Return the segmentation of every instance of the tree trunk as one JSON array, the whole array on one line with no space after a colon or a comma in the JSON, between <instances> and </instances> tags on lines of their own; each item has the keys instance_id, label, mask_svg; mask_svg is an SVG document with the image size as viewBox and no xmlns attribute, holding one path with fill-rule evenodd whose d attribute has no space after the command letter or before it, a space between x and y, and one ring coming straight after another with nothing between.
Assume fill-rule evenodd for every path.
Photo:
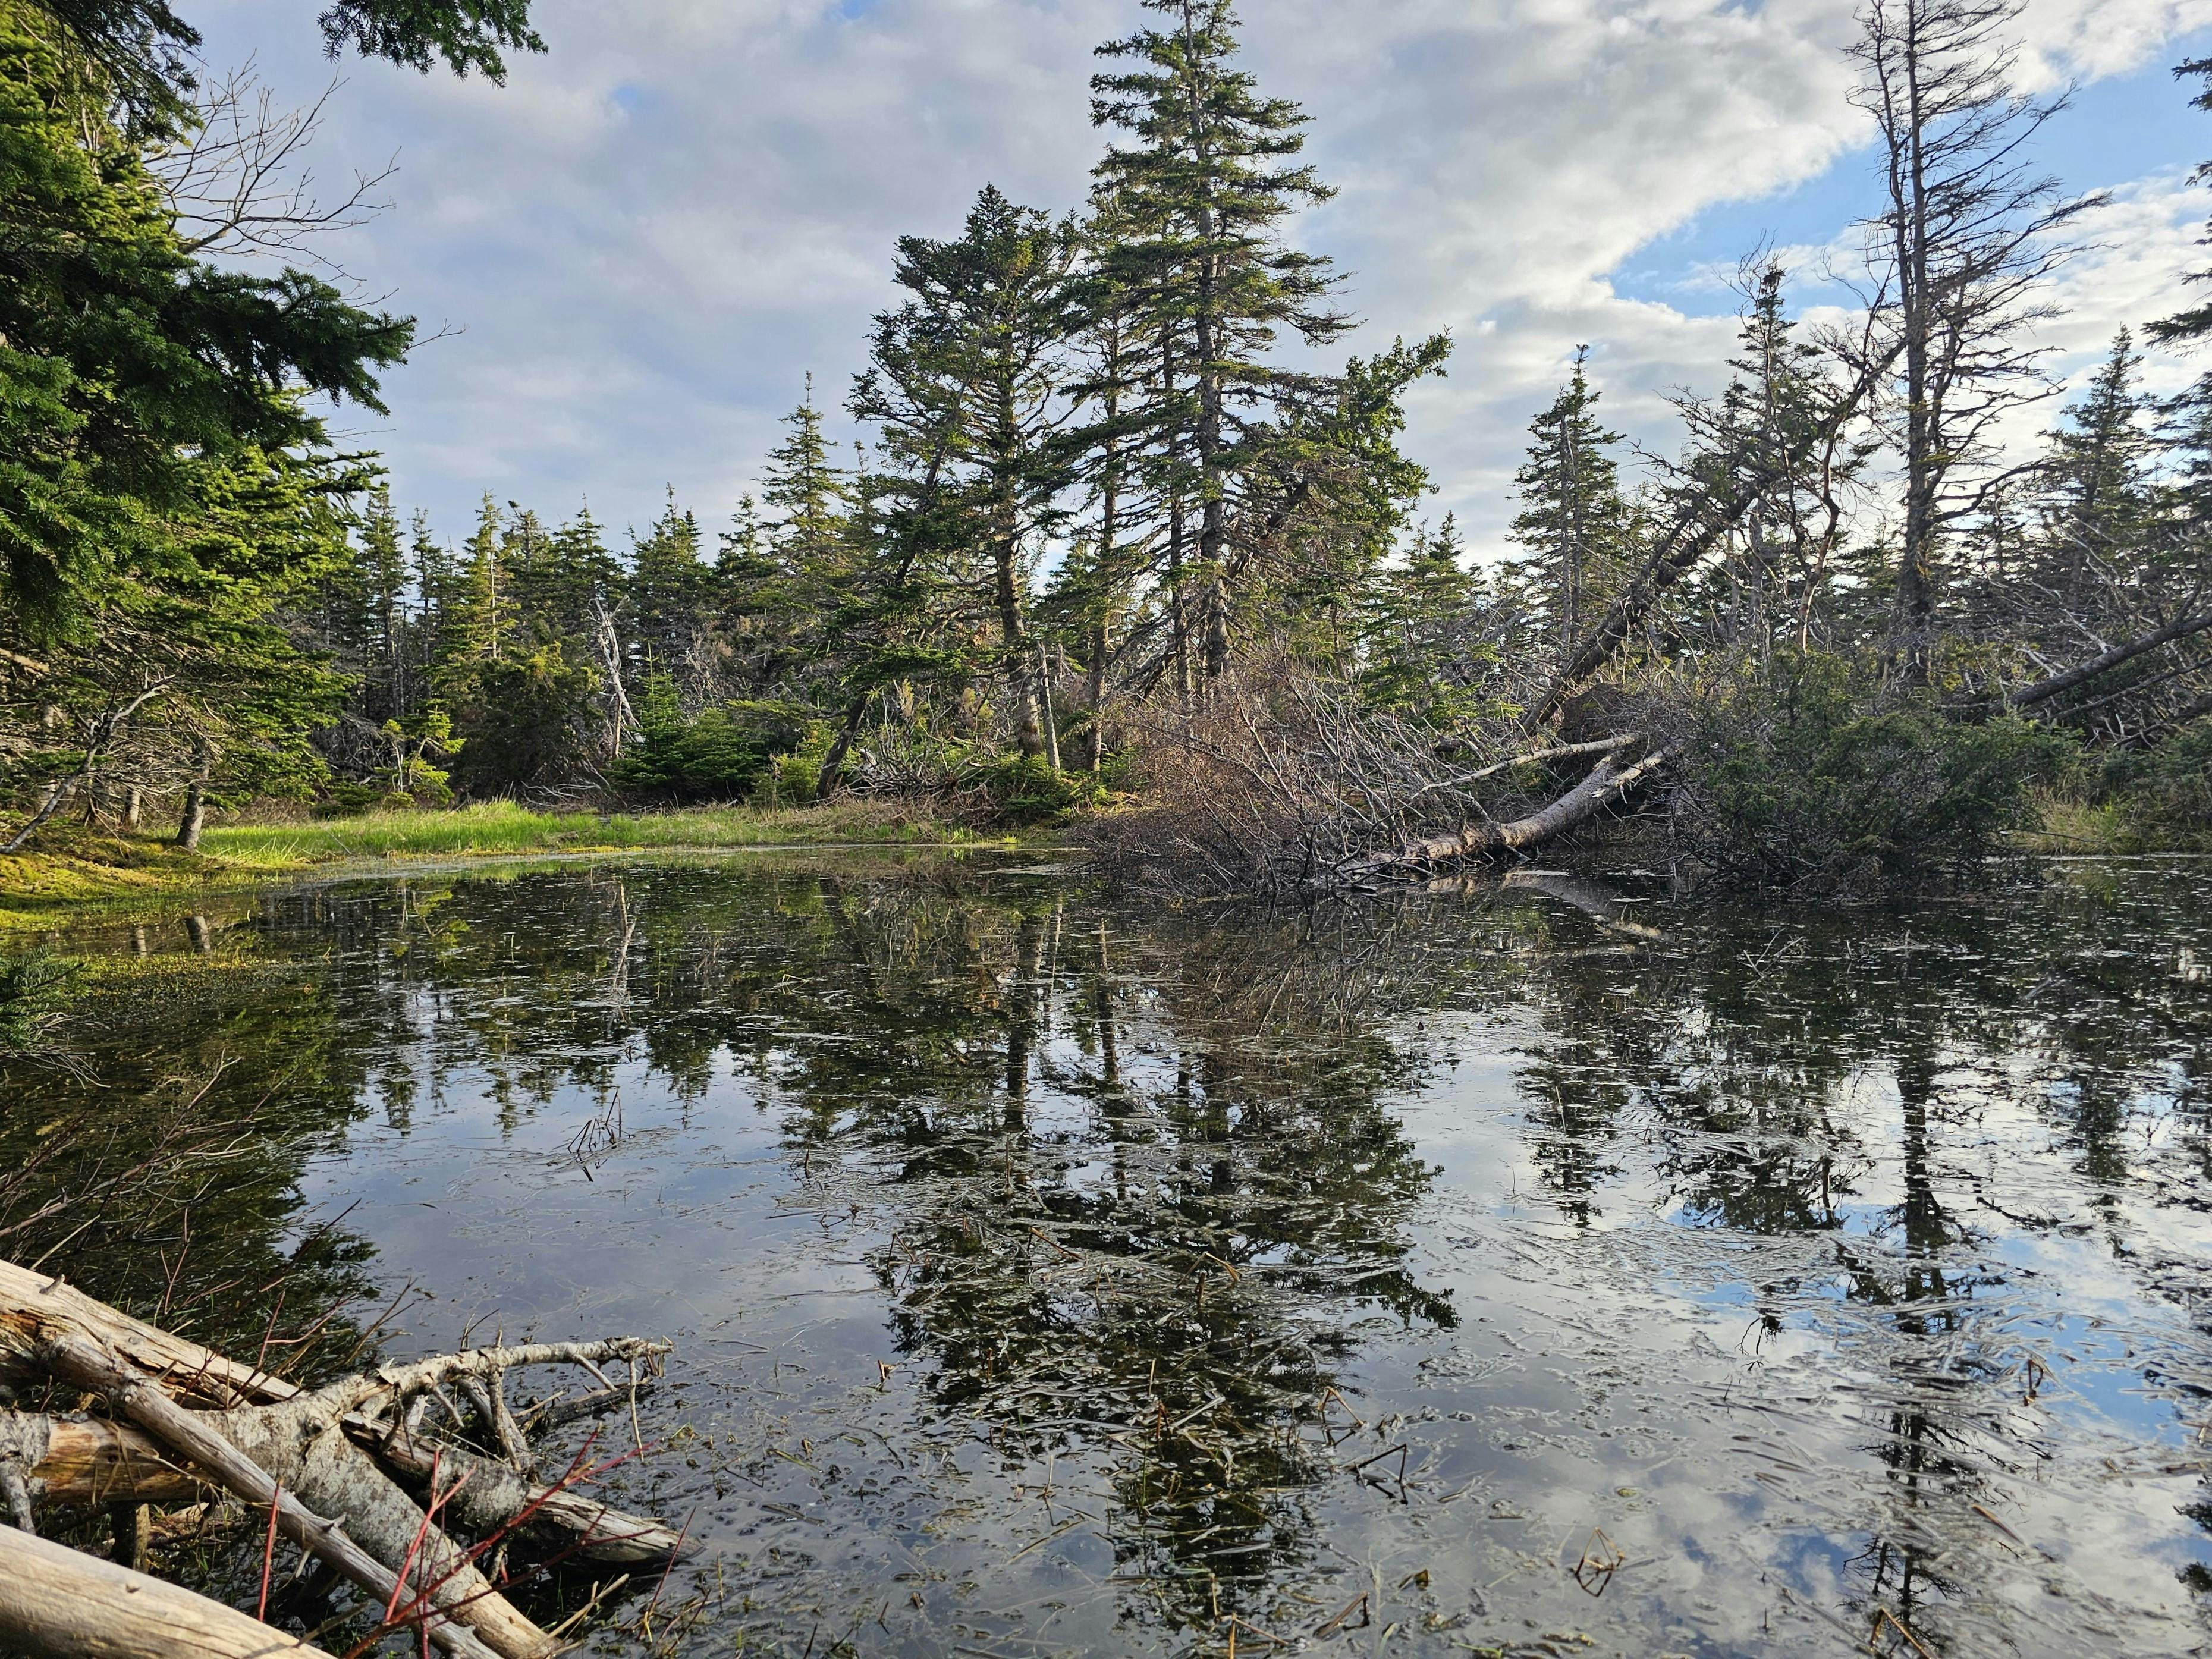
<instances>
[{"instance_id":1,"label":"tree trunk","mask_svg":"<svg viewBox=\"0 0 2212 1659\"><path fill-rule=\"evenodd\" d=\"M830 801L840 787L844 765L862 720L870 694L864 693L855 697L849 706L837 737L822 762L813 799L817 804Z\"/></svg>"},{"instance_id":2,"label":"tree trunk","mask_svg":"<svg viewBox=\"0 0 2212 1659\"><path fill-rule=\"evenodd\" d=\"M1626 796L1670 759L1672 750L1662 750L1624 769L1617 767L1618 752L1605 755L1580 783L1537 812L1508 823L1488 822L1469 827L1457 835L1415 840L1389 854L1356 861L1331 873L1330 884L1344 884L1395 874L1412 874L1487 857L1528 850L1589 821L1605 808Z\"/></svg>"},{"instance_id":3,"label":"tree trunk","mask_svg":"<svg viewBox=\"0 0 2212 1659\"><path fill-rule=\"evenodd\" d=\"M187 787L175 842L177 847L189 852L197 852L200 845L205 815L205 769L204 765L201 773L195 775Z\"/></svg>"},{"instance_id":4,"label":"tree trunk","mask_svg":"<svg viewBox=\"0 0 2212 1659\"><path fill-rule=\"evenodd\" d=\"M5 1527L0 1527L0 1646L40 1659L328 1659L323 1651L221 1604L152 1577Z\"/></svg>"},{"instance_id":5,"label":"tree trunk","mask_svg":"<svg viewBox=\"0 0 2212 1659\"><path fill-rule=\"evenodd\" d=\"M2212 613L2185 617L2150 634L2114 647L2082 664L2008 694L2007 707L2016 710L2039 703L2072 690L2160 647L2212 629Z\"/></svg>"},{"instance_id":6,"label":"tree trunk","mask_svg":"<svg viewBox=\"0 0 2212 1659\"><path fill-rule=\"evenodd\" d=\"M15 1462L39 1503L61 1508L85 1509L119 1504L183 1504L205 1496L205 1486L165 1455L159 1444L132 1426L94 1419L76 1420L0 1412L0 1458Z\"/></svg>"},{"instance_id":7,"label":"tree trunk","mask_svg":"<svg viewBox=\"0 0 2212 1659\"><path fill-rule=\"evenodd\" d=\"M429 1620L429 1639L455 1659L541 1659L554 1645L459 1559L459 1551L416 1510L411 1523L396 1520L358 1477L367 1458L332 1433L319 1434L299 1444L301 1423L269 1420L283 1407L219 1414L185 1411L156 1384L77 1337L44 1334L36 1362L61 1381L100 1393L167 1449L205 1470L237 1497L264 1510L275 1506L277 1529L291 1541L333 1567L382 1605L410 1607L424 1598L439 1612ZM390 1548L402 1526L395 1554L409 1566L405 1581L363 1547L370 1541ZM349 1465L328 1449L335 1441L357 1461ZM336 1515L360 1531L360 1542L329 1516ZM410 1510L416 1508L393 1488L391 1495Z\"/></svg>"}]
</instances>

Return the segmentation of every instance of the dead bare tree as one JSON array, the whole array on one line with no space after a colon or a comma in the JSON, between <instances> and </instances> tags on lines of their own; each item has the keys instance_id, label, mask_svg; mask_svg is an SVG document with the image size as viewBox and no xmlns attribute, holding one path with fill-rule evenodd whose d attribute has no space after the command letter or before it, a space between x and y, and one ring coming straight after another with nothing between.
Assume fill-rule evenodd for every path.
<instances>
[{"instance_id":1,"label":"dead bare tree","mask_svg":"<svg viewBox=\"0 0 2212 1659\"><path fill-rule=\"evenodd\" d=\"M1867 225L1884 397L1875 406L1901 463L1902 540L1899 550L1895 653L1899 675L1909 685L1928 683L1936 635L1937 575L1946 535L1982 509L1998 477L1996 428L2008 414L2058 390L2043 367L2050 348L2036 339L2036 325L2057 314L2049 281L2081 248L2070 234L2078 218L2104 198L2063 196L2057 179L2036 169L2028 146L2041 127L2067 106L2064 96L2038 100L2014 88L2021 0L1866 0L1851 55L1863 74L1853 100L1875 118L1882 147L1885 210Z\"/></svg>"},{"instance_id":2,"label":"dead bare tree","mask_svg":"<svg viewBox=\"0 0 2212 1659\"><path fill-rule=\"evenodd\" d=\"M244 67L207 82L197 99L196 120L173 146L153 157L153 168L186 252L199 257L270 257L307 261L343 277L344 273L321 246L328 234L360 227L389 206L374 194L397 173L396 157L374 173L356 173L351 185L334 199L319 197L307 155L342 81L335 78L308 104L291 108L280 104L250 58Z\"/></svg>"}]
</instances>

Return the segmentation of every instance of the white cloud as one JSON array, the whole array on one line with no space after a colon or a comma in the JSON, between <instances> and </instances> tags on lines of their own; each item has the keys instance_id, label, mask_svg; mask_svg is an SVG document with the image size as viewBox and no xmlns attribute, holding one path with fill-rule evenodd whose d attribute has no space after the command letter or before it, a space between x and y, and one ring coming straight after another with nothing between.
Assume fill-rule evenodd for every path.
<instances>
[{"instance_id":1,"label":"white cloud","mask_svg":"<svg viewBox=\"0 0 2212 1659\"><path fill-rule=\"evenodd\" d=\"M643 523L667 483L710 520L728 508L812 368L833 406L858 364L868 316L888 301L890 245L900 233L945 233L985 181L1041 206L1076 205L1101 141L1087 124L1091 47L1137 21L1132 0L539 0L550 55L517 63L507 88L358 64L337 100L325 170L402 150L396 208L343 250L349 266L428 323L463 326L392 379L393 422L376 436L393 461L398 494L459 530L483 489L562 515L587 492L604 520ZM1666 389L1712 381L1732 332L1686 266L1675 287L1624 292L1607 274L1705 215L1831 185L1864 134L1845 101L1849 0L1246 0L1247 49L1265 89L1300 100L1312 117L1311 159L1342 193L1297 233L1351 271L1349 301L1368 319L1358 348L1450 326L1460 342L1449 380L1419 393L1410 442L1480 544L1503 526L1523 427L1578 340L1593 342L1612 416L1644 441L1667 441ZM2105 217L2112 246L2076 272L2069 343L2166 309L2189 254L2187 191L2171 175L2126 191ZM2140 67L2177 33L2212 18L2212 0L2035 0L2027 21L2036 64L2086 77ZM258 49L270 78L301 95L324 73L301 13L274 0L215 0L204 13L218 59Z\"/></svg>"}]
</instances>

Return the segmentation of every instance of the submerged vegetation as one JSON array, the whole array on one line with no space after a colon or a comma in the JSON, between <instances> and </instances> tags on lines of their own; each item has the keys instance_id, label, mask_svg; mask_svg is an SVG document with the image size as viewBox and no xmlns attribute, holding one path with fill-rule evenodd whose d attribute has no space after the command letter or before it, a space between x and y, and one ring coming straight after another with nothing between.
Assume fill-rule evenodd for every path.
<instances>
[{"instance_id":1,"label":"submerged vegetation","mask_svg":"<svg viewBox=\"0 0 2212 1659\"><path fill-rule=\"evenodd\" d=\"M185 925L86 945L124 959L60 1036L72 1065L0 1060L0 1218L8 1251L141 1318L309 1384L356 1370L363 1338L398 1359L491 1337L678 1336L663 1389L605 1422L608 1503L684 1522L701 1558L638 1575L574 1633L609 1654L804 1653L810 1635L872 1631L892 1650L1216 1655L1274 1636L1424 1656L1558 1652L1858 1655L1894 1620L1932 1652L2186 1654L2211 1618L2212 1496L2193 1370L2212 1274L2195 1239L2212 1132L2202 1079L2212 1019L2198 939L2212 908L2203 865L2079 867L1967 902L1848 911L1669 903L1662 888L1516 871L1337 906L1170 906L1042 872L1027 856L949 863L892 855L399 873L252 895L210 965ZM161 1571L252 1610L264 1571L266 1510L219 1510L154 1540ZM362 1608L277 1540L273 1617L298 1630ZM39 1510L48 1536L104 1546L105 1516L58 1502ZM550 1626L587 1602L598 1568L522 1602Z\"/></svg>"}]
</instances>

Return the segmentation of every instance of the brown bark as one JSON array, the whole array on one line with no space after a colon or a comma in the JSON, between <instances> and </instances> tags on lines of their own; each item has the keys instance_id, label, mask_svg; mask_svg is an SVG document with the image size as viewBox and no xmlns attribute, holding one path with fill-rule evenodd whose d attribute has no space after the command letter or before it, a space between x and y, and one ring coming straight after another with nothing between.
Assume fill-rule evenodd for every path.
<instances>
[{"instance_id":1,"label":"brown bark","mask_svg":"<svg viewBox=\"0 0 2212 1659\"><path fill-rule=\"evenodd\" d=\"M22 1469L34 1501L76 1509L143 1503L185 1504L204 1495L204 1484L164 1454L159 1444L134 1427L97 1419L76 1419L0 1413L0 1457L13 1457Z\"/></svg>"},{"instance_id":2,"label":"brown bark","mask_svg":"<svg viewBox=\"0 0 2212 1659\"><path fill-rule=\"evenodd\" d=\"M321 1650L205 1597L12 1528L0 1526L0 1646L39 1659L327 1659Z\"/></svg>"},{"instance_id":3,"label":"brown bark","mask_svg":"<svg viewBox=\"0 0 2212 1659\"><path fill-rule=\"evenodd\" d=\"M196 852L200 845L205 818L204 786L202 779L195 777L188 784L174 844L182 850Z\"/></svg>"}]
</instances>

